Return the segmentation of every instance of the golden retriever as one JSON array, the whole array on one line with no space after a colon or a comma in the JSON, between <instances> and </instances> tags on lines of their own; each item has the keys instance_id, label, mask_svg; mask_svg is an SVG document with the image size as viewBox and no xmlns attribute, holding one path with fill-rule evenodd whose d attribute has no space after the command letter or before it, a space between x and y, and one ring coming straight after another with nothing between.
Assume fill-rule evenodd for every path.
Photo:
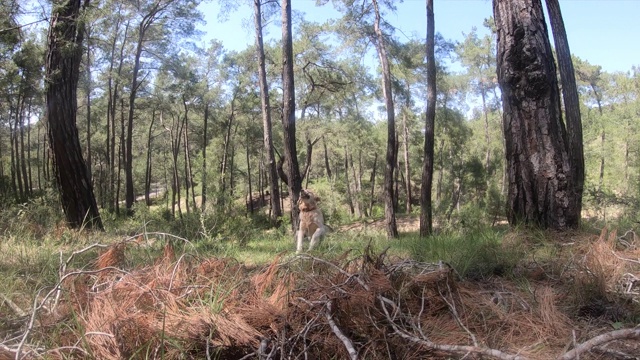
<instances>
[{"instance_id":1,"label":"golden retriever","mask_svg":"<svg viewBox=\"0 0 640 360\"><path fill-rule=\"evenodd\" d=\"M318 206L320 198L316 196L309 190L302 190L298 201L298 205L300 212L300 224L296 235L297 243L297 248L296 253L299 253L303 251L303 241L305 237L310 237L310 242L308 250L310 251L321 242L326 232L323 215Z\"/></svg>"}]
</instances>

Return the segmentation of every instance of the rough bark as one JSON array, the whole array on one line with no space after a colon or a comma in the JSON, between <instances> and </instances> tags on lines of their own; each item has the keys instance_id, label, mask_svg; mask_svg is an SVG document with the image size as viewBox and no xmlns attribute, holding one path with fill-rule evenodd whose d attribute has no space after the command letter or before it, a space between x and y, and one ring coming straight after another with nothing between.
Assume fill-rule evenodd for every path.
<instances>
[{"instance_id":1,"label":"rough bark","mask_svg":"<svg viewBox=\"0 0 640 360\"><path fill-rule=\"evenodd\" d=\"M507 215L510 224L525 223L553 229L563 229L578 226L580 214L576 205L574 179L570 163L565 127L562 120L556 72L540 0L494 0L493 6L498 32L498 78L502 94L504 112L503 119L508 177L508 192Z\"/></svg>"},{"instance_id":2,"label":"rough bark","mask_svg":"<svg viewBox=\"0 0 640 360\"><path fill-rule=\"evenodd\" d=\"M295 92L294 83L292 34L291 13L291 0L283 0L281 5L282 9L282 32L283 54L283 68L282 72L283 86L283 109L282 120L284 132L284 155L288 182L289 196L291 207L291 223L294 230L298 228L299 214L299 209L296 205L301 189L302 180L297 159L295 115Z\"/></svg>"},{"instance_id":3,"label":"rough bark","mask_svg":"<svg viewBox=\"0 0 640 360\"><path fill-rule=\"evenodd\" d=\"M392 92L391 75L390 67L383 34L380 26L381 18L377 0L372 0L375 13L374 31L375 33L375 43L382 69L382 85L387 117L387 143L386 162L384 183L385 217L387 236L390 238L397 238L398 234L394 202L394 174L397 161L396 133L395 128L395 112Z\"/></svg>"},{"instance_id":4,"label":"rough bark","mask_svg":"<svg viewBox=\"0 0 640 360\"><path fill-rule=\"evenodd\" d=\"M406 198L405 209L406 213L410 214L412 210L412 204L411 197L412 199L411 180L410 162L409 153L409 130L407 124L407 115L408 107L406 107L402 114L403 136L403 145L404 167L404 173Z\"/></svg>"},{"instance_id":5,"label":"rough bark","mask_svg":"<svg viewBox=\"0 0 640 360\"><path fill-rule=\"evenodd\" d=\"M206 153L208 142L208 131L209 109L209 105L208 103L205 105L204 116L203 142L202 155L203 160L202 167L202 175L201 198L201 210L203 213L206 209L207 195L207 153Z\"/></svg>"},{"instance_id":6,"label":"rough bark","mask_svg":"<svg viewBox=\"0 0 640 360\"><path fill-rule=\"evenodd\" d=\"M575 73L568 41L559 2L558 0L546 0L547 9L549 14L551 26L553 34L559 70L562 86L562 93L564 104L566 124L568 139L569 152L575 189L575 201L576 211L580 214L582 206L582 197L584 189L585 170L582 126L580 110L580 102L577 87Z\"/></svg>"},{"instance_id":7,"label":"rough bark","mask_svg":"<svg viewBox=\"0 0 640 360\"><path fill-rule=\"evenodd\" d=\"M267 84L263 38L262 29L262 23L261 0L254 0L254 12L257 50L259 63L259 81L261 96L261 101L263 120L263 134L264 146L267 157L267 169L269 176L269 181L271 214L270 215L273 222L279 217L283 215L279 200L280 196L279 192L277 168L274 152L272 136L272 124L270 108L269 89Z\"/></svg>"},{"instance_id":8,"label":"rough bark","mask_svg":"<svg viewBox=\"0 0 640 360\"><path fill-rule=\"evenodd\" d=\"M81 23L78 19L81 11L90 3L86 0L82 3L78 1L55 1L53 7L48 38L48 48L46 60L46 106L50 145L54 160L54 171L66 220L74 228L85 226L92 228L103 229L86 164L82 157L82 152L76 124L77 102L77 89L79 77L79 68L82 55L82 44L84 32Z\"/></svg>"},{"instance_id":9,"label":"rough bark","mask_svg":"<svg viewBox=\"0 0 640 360\"><path fill-rule=\"evenodd\" d=\"M434 153L434 137L436 94L436 75L435 52L435 28L434 19L433 0L427 0L426 4L427 12L427 38L426 42L427 62L427 103L425 128L424 156L421 183L421 193L420 204L421 208L420 219L420 237L426 237L432 233L432 187L433 175Z\"/></svg>"},{"instance_id":10,"label":"rough bark","mask_svg":"<svg viewBox=\"0 0 640 360\"><path fill-rule=\"evenodd\" d=\"M147 139L147 151L145 173L145 202L147 206L152 206L150 197L152 172L152 141L153 137L152 134L154 123L155 123L156 113L155 108L152 112L152 116L151 121L149 127Z\"/></svg>"}]
</instances>

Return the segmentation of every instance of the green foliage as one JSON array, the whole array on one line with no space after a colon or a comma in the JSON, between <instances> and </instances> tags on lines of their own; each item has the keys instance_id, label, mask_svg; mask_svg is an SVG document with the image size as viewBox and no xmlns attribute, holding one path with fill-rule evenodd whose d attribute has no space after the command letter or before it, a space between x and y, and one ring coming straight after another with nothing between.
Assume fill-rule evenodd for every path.
<instances>
[{"instance_id":1,"label":"green foliage","mask_svg":"<svg viewBox=\"0 0 640 360\"><path fill-rule=\"evenodd\" d=\"M502 244L504 233L488 227L477 227L466 231L451 231L439 233L425 239L415 236L410 236L400 240L401 246L407 250L412 257L419 261L432 262L443 261L448 264L459 273L462 277L472 279L480 279L495 276L508 276L519 261L524 255L524 249L516 245Z\"/></svg>"}]
</instances>

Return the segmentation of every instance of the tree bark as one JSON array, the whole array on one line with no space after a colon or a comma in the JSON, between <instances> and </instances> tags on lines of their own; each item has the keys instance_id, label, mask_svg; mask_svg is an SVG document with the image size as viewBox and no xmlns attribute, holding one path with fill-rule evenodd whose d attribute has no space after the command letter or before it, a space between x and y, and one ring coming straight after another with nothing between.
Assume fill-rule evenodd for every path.
<instances>
[{"instance_id":1,"label":"tree bark","mask_svg":"<svg viewBox=\"0 0 640 360\"><path fill-rule=\"evenodd\" d=\"M561 12L560 5L558 0L546 0L547 9L549 14L554 40L562 86L562 90L566 119L566 126L568 138L569 154L575 189L575 212L580 213L582 208L582 197L584 189L585 171L582 125L580 110L580 104L576 81L574 68L566 32Z\"/></svg>"},{"instance_id":2,"label":"tree bark","mask_svg":"<svg viewBox=\"0 0 640 360\"><path fill-rule=\"evenodd\" d=\"M403 132L404 135L403 140L403 153L404 157L405 185L406 199L405 210L407 214L410 214L412 210L412 206L411 201L412 197L411 182L410 161L409 154L409 131L406 118L407 116L408 107L405 107L405 112L404 110L402 114Z\"/></svg>"},{"instance_id":3,"label":"tree bark","mask_svg":"<svg viewBox=\"0 0 640 360\"><path fill-rule=\"evenodd\" d=\"M80 12L85 9L90 1L86 0L82 3L78 1L54 1L48 38L48 48L46 60L46 105L50 144L54 159L54 170L64 212L68 223L75 228L85 226L102 230L103 227L91 185L91 181L85 162L82 158L82 150L80 145L76 123L77 103L77 91L80 61L82 56L83 26L78 20Z\"/></svg>"},{"instance_id":4,"label":"tree bark","mask_svg":"<svg viewBox=\"0 0 640 360\"><path fill-rule=\"evenodd\" d=\"M425 128L424 156L421 183L421 196L420 203L421 207L420 222L420 236L425 237L432 234L432 187L433 175L434 153L434 138L436 95L436 75L435 52L435 28L434 19L433 0L427 0L426 4L427 12L427 37L426 41L427 63L427 103Z\"/></svg>"},{"instance_id":5,"label":"tree bark","mask_svg":"<svg viewBox=\"0 0 640 360\"><path fill-rule=\"evenodd\" d=\"M299 210L296 205L300 194L302 181L299 168L297 157L295 115L295 91L294 82L292 33L291 14L291 0L283 0L281 5L282 9L282 32L283 54L283 67L282 71L283 87L283 109L282 120L284 132L284 152L287 169L287 173L289 194L289 199L291 207L291 221L294 232L298 227L299 217Z\"/></svg>"},{"instance_id":6,"label":"tree bark","mask_svg":"<svg viewBox=\"0 0 640 360\"><path fill-rule=\"evenodd\" d=\"M147 206L151 206L151 201L150 197L152 172L152 131L155 122L156 112L155 108L152 112L152 116L151 121L149 127L147 141L147 149L145 179L145 202Z\"/></svg>"},{"instance_id":7,"label":"tree bark","mask_svg":"<svg viewBox=\"0 0 640 360\"><path fill-rule=\"evenodd\" d=\"M201 210L203 213L206 209L207 193L207 155L206 151L208 143L208 131L209 105L208 102L205 106L204 114L203 145L202 154L203 160L202 169L201 202Z\"/></svg>"},{"instance_id":8,"label":"tree bark","mask_svg":"<svg viewBox=\"0 0 640 360\"><path fill-rule=\"evenodd\" d=\"M327 180L331 181L332 177L329 160L327 147L326 142L324 136L322 138L323 142L324 154L324 157L325 169L327 177Z\"/></svg>"},{"instance_id":9,"label":"tree bark","mask_svg":"<svg viewBox=\"0 0 640 360\"><path fill-rule=\"evenodd\" d=\"M392 91L391 76L391 72L383 34L380 26L381 18L377 0L372 0L375 13L374 31L375 33L375 42L382 69L382 85L387 117L387 142L386 163L384 184L385 216L386 229L388 238L397 238L398 234L394 202L395 197L394 186L394 174L397 161L395 121L395 112Z\"/></svg>"},{"instance_id":10,"label":"tree bark","mask_svg":"<svg viewBox=\"0 0 640 360\"><path fill-rule=\"evenodd\" d=\"M503 105L503 123L506 140L506 153L508 172L508 193L507 216L510 224L526 223L559 230L578 226L580 214L576 205L574 179L569 158L566 131L562 120L556 72L540 0L494 0L493 5L498 33L498 78L502 93Z\"/></svg>"},{"instance_id":11,"label":"tree bark","mask_svg":"<svg viewBox=\"0 0 640 360\"><path fill-rule=\"evenodd\" d=\"M269 181L271 214L270 216L273 223L282 215L282 209L279 200L280 196L278 184L277 164L275 159L272 136L272 124L270 108L269 90L266 75L264 47L263 43L262 24L261 0L254 0L254 14L255 22L256 40L259 64L259 80L263 121L263 136L264 146L267 157L267 168L269 176Z\"/></svg>"}]
</instances>

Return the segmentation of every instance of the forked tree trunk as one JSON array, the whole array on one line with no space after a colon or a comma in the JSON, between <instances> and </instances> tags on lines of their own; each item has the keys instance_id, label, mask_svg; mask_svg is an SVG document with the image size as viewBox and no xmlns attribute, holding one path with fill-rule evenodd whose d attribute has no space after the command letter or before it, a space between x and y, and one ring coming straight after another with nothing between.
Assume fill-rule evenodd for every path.
<instances>
[{"instance_id":1,"label":"forked tree trunk","mask_svg":"<svg viewBox=\"0 0 640 360\"><path fill-rule=\"evenodd\" d=\"M431 234L433 230L432 226L432 187L433 175L434 153L434 138L436 95L436 75L435 52L435 30L434 19L433 0L427 0L426 4L427 12L427 37L426 42L427 64L427 103L425 128L424 156L421 182L422 180L420 206L421 204L420 223L420 236L425 237Z\"/></svg>"},{"instance_id":2,"label":"forked tree trunk","mask_svg":"<svg viewBox=\"0 0 640 360\"><path fill-rule=\"evenodd\" d=\"M76 124L77 102L77 89L84 31L78 19L81 11L89 4L88 0L83 4L79 1L54 1L48 38L45 77L47 79L46 92L47 119L49 127L49 137L55 164L55 173L63 209L68 223L75 228L85 226L102 230L103 228L86 165L83 157Z\"/></svg>"},{"instance_id":3,"label":"forked tree trunk","mask_svg":"<svg viewBox=\"0 0 640 360\"><path fill-rule=\"evenodd\" d=\"M504 108L503 123L506 140L506 154L508 170L508 195L507 214L510 224L525 223L553 229L563 229L578 226L580 215L575 195L574 177L569 156L566 132L561 116L560 101L556 72L540 0L494 0L494 15L498 31L498 54L497 58L499 83L501 88Z\"/></svg>"}]
</instances>

